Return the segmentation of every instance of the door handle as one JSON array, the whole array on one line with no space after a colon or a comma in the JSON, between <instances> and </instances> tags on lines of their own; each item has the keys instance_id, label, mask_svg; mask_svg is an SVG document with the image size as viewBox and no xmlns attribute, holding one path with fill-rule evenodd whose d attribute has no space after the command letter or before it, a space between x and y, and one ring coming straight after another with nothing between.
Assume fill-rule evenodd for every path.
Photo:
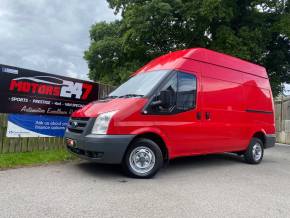
<instances>
[{"instance_id":1,"label":"door handle","mask_svg":"<svg viewBox=\"0 0 290 218\"><path fill-rule=\"evenodd\" d=\"M196 114L196 118L197 120L201 120L202 116L201 112L197 112Z\"/></svg>"},{"instance_id":2,"label":"door handle","mask_svg":"<svg viewBox=\"0 0 290 218\"><path fill-rule=\"evenodd\" d=\"M209 120L211 116L211 113L210 112L206 112L205 115L206 120Z\"/></svg>"}]
</instances>

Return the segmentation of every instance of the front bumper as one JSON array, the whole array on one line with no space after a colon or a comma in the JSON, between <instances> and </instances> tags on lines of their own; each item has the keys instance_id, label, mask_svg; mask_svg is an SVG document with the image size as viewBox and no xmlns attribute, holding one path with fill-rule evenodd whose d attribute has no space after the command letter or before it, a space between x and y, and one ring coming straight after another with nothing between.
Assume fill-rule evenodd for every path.
<instances>
[{"instance_id":1,"label":"front bumper","mask_svg":"<svg viewBox=\"0 0 290 218\"><path fill-rule=\"evenodd\" d=\"M83 159L84 159L100 163L118 164L122 162L123 157L128 146L132 140L136 135L95 135L91 134L83 136L84 135L77 134L67 131L66 130L65 136L65 140L70 139L74 140L75 144L73 146L67 145L67 149L72 153Z\"/></svg>"},{"instance_id":2,"label":"front bumper","mask_svg":"<svg viewBox=\"0 0 290 218\"><path fill-rule=\"evenodd\" d=\"M267 134L265 137L265 146L264 144L265 148L267 148L274 147L275 145L276 139L276 135L274 134Z\"/></svg>"}]
</instances>

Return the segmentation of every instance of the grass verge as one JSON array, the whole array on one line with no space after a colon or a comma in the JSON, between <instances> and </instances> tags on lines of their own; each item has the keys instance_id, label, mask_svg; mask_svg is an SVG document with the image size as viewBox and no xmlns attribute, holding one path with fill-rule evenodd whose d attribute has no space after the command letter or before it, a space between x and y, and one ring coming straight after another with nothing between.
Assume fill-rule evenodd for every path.
<instances>
[{"instance_id":1,"label":"grass verge","mask_svg":"<svg viewBox=\"0 0 290 218\"><path fill-rule=\"evenodd\" d=\"M22 166L29 166L45 164L56 162L66 161L76 159L76 158L65 150L50 150L48 151L37 151L21 153L16 153L0 154L0 169L14 168Z\"/></svg>"}]
</instances>

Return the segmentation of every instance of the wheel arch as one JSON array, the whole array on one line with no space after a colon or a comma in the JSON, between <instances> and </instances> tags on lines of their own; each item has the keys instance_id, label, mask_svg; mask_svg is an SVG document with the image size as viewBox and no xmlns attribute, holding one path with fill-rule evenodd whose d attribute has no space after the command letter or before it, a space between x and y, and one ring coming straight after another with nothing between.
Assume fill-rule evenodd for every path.
<instances>
[{"instance_id":1,"label":"wheel arch","mask_svg":"<svg viewBox=\"0 0 290 218\"><path fill-rule=\"evenodd\" d=\"M126 155L127 151L131 145L136 139L140 138L144 138L149 139L155 142L160 148L161 149L164 160L164 161L168 161L170 156L170 151L164 135L161 132L157 131L148 130L144 131L139 131L135 133L134 132L135 136L131 141L128 147L125 152Z\"/></svg>"},{"instance_id":2,"label":"wheel arch","mask_svg":"<svg viewBox=\"0 0 290 218\"><path fill-rule=\"evenodd\" d=\"M266 139L266 135L265 131L261 130L257 131L252 135L252 139L253 137L258 138L263 142L263 146L265 147Z\"/></svg>"}]
</instances>

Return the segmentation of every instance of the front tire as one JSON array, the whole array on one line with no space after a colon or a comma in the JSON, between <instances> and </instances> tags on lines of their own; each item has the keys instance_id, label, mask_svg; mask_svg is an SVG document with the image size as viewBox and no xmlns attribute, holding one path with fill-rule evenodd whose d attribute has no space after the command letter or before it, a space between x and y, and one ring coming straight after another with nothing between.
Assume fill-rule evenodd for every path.
<instances>
[{"instance_id":1,"label":"front tire","mask_svg":"<svg viewBox=\"0 0 290 218\"><path fill-rule=\"evenodd\" d=\"M244 158L247 163L254 164L258 164L262 161L264 153L264 149L263 142L258 138L253 137L249 145L247 150L244 155Z\"/></svg>"},{"instance_id":2,"label":"front tire","mask_svg":"<svg viewBox=\"0 0 290 218\"><path fill-rule=\"evenodd\" d=\"M133 141L133 142L127 151L123 160L123 168L126 174L131 177L138 178L150 178L154 176L163 165L163 156L161 151L158 145L154 141L144 138L140 138Z\"/></svg>"}]
</instances>

